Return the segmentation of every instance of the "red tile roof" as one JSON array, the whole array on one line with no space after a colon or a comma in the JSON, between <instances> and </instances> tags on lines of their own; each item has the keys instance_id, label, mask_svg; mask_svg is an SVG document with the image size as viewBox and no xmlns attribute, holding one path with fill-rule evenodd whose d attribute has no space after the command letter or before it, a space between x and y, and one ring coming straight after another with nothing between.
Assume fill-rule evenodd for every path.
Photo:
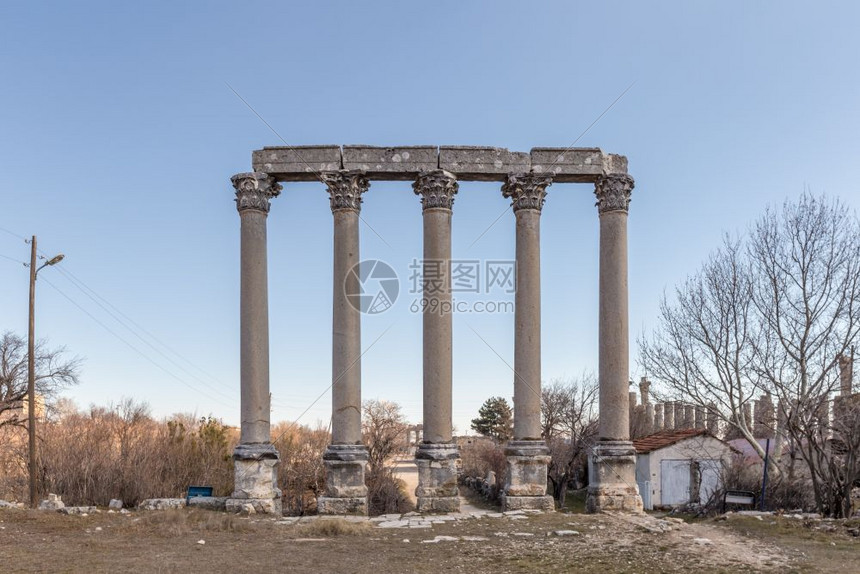
<instances>
[{"instance_id":1,"label":"red tile roof","mask_svg":"<svg viewBox=\"0 0 860 574\"><path fill-rule=\"evenodd\" d=\"M645 454L666 447L673 445L683 440L698 436L707 435L710 433L705 429L682 429L678 430L664 430L651 435L634 440L633 444L638 454Z\"/></svg>"}]
</instances>

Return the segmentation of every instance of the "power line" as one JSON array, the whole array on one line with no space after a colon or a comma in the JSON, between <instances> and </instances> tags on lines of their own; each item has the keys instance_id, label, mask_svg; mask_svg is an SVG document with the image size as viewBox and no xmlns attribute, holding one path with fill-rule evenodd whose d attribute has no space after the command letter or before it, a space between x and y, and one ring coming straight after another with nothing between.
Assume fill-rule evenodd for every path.
<instances>
[{"instance_id":1,"label":"power line","mask_svg":"<svg viewBox=\"0 0 860 574\"><path fill-rule=\"evenodd\" d=\"M64 292L46 278L41 279L50 286L66 299L109 333L122 342L149 362L194 392L200 392L200 390L194 387L183 379L167 369L147 355L98 319ZM209 398L226 407L233 408L233 405L219 399L210 395Z\"/></svg>"},{"instance_id":2,"label":"power line","mask_svg":"<svg viewBox=\"0 0 860 574\"><path fill-rule=\"evenodd\" d=\"M99 307L155 352L177 368L206 387L211 387L211 384L191 372L154 345L140 334L131 326L126 321L147 335L163 347L193 366L191 362L174 351L167 345L150 333L104 298L98 295L95 291L65 269L58 267L58 271L62 274L79 290ZM226 384L222 383L210 375L213 381L225 388L229 388ZM231 398L218 391L214 391L227 398Z\"/></svg>"}]
</instances>

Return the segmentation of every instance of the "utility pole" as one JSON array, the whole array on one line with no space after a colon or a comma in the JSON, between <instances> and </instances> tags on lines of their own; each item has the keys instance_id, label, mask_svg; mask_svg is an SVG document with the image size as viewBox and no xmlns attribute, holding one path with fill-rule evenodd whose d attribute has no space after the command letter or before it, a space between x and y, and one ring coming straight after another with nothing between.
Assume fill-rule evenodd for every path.
<instances>
[{"instance_id":1,"label":"utility pole","mask_svg":"<svg viewBox=\"0 0 860 574\"><path fill-rule=\"evenodd\" d=\"M35 293L35 285L37 273L36 263L37 259L37 242L35 234L31 240L30 277L29 290L29 324L28 347L28 424L29 446L29 483L30 505L32 509L37 507L37 479L36 444L35 388Z\"/></svg>"}]
</instances>

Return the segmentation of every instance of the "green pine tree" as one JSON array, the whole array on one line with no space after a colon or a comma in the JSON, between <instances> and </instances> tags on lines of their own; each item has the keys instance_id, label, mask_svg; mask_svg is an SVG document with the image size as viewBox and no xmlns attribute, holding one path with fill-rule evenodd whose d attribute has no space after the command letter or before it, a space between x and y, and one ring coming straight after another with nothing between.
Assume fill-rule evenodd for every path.
<instances>
[{"instance_id":1,"label":"green pine tree","mask_svg":"<svg viewBox=\"0 0 860 574\"><path fill-rule=\"evenodd\" d=\"M509 404L505 398L501 397L491 397L485 401L479 410L478 417L471 421L471 428L475 431L482 435L493 438L501 442L509 440L513 434L513 413Z\"/></svg>"}]
</instances>

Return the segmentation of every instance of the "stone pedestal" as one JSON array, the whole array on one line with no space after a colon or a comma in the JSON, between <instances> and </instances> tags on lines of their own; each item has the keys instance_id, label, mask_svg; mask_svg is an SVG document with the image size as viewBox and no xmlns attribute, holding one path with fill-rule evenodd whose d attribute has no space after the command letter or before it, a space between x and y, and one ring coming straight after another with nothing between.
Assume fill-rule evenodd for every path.
<instances>
[{"instance_id":1,"label":"stone pedestal","mask_svg":"<svg viewBox=\"0 0 860 574\"><path fill-rule=\"evenodd\" d=\"M507 446L505 452L507 459L507 474L502 499L503 510L536 509L550 511L555 509L554 498L546 494L547 486L547 468L550 461L549 450L543 441L510 441Z\"/></svg>"},{"instance_id":2,"label":"stone pedestal","mask_svg":"<svg viewBox=\"0 0 860 574\"><path fill-rule=\"evenodd\" d=\"M277 481L279 462L279 454L272 444L249 445L241 444L236 447L233 456L235 468L234 489L232 496L226 501L225 505L227 512L239 512L244 510L245 505L250 504L257 513L274 514L278 516L282 514L281 492L277 487Z\"/></svg>"},{"instance_id":3,"label":"stone pedestal","mask_svg":"<svg viewBox=\"0 0 860 574\"><path fill-rule=\"evenodd\" d=\"M416 490L418 512L455 512L459 511L458 471L457 466L459 458L459 447L451 442L446 444L422 444L417 449L415 463L418 469L419 479L419 485Z\"/></svg>"},{"instance_id":4,"label":"stone pedestal","mask_svg":"<svg viewBox=\"0 0 860 574\"><path fill-rule=\"evenodd\" d=\"M326 473L326 486L325 495L318 498L318 513L322 515L367 515L367 488L365 484L365 469L368 458L367 448L362 445L329 445L323 457Z\"/></svg>"},{"instance_id":5,"label":"stone pedestal","mask_svg":"<svg viewBox=\"0 0 860 574\"><path fill-rule=\"evenodd\" d=\"M643 503L636 482L636 453L631 441L599 441L589 457L589 484L586 505L587 512L620 511L638 513L643 511Z\"/></svg>"}]
</instances>

